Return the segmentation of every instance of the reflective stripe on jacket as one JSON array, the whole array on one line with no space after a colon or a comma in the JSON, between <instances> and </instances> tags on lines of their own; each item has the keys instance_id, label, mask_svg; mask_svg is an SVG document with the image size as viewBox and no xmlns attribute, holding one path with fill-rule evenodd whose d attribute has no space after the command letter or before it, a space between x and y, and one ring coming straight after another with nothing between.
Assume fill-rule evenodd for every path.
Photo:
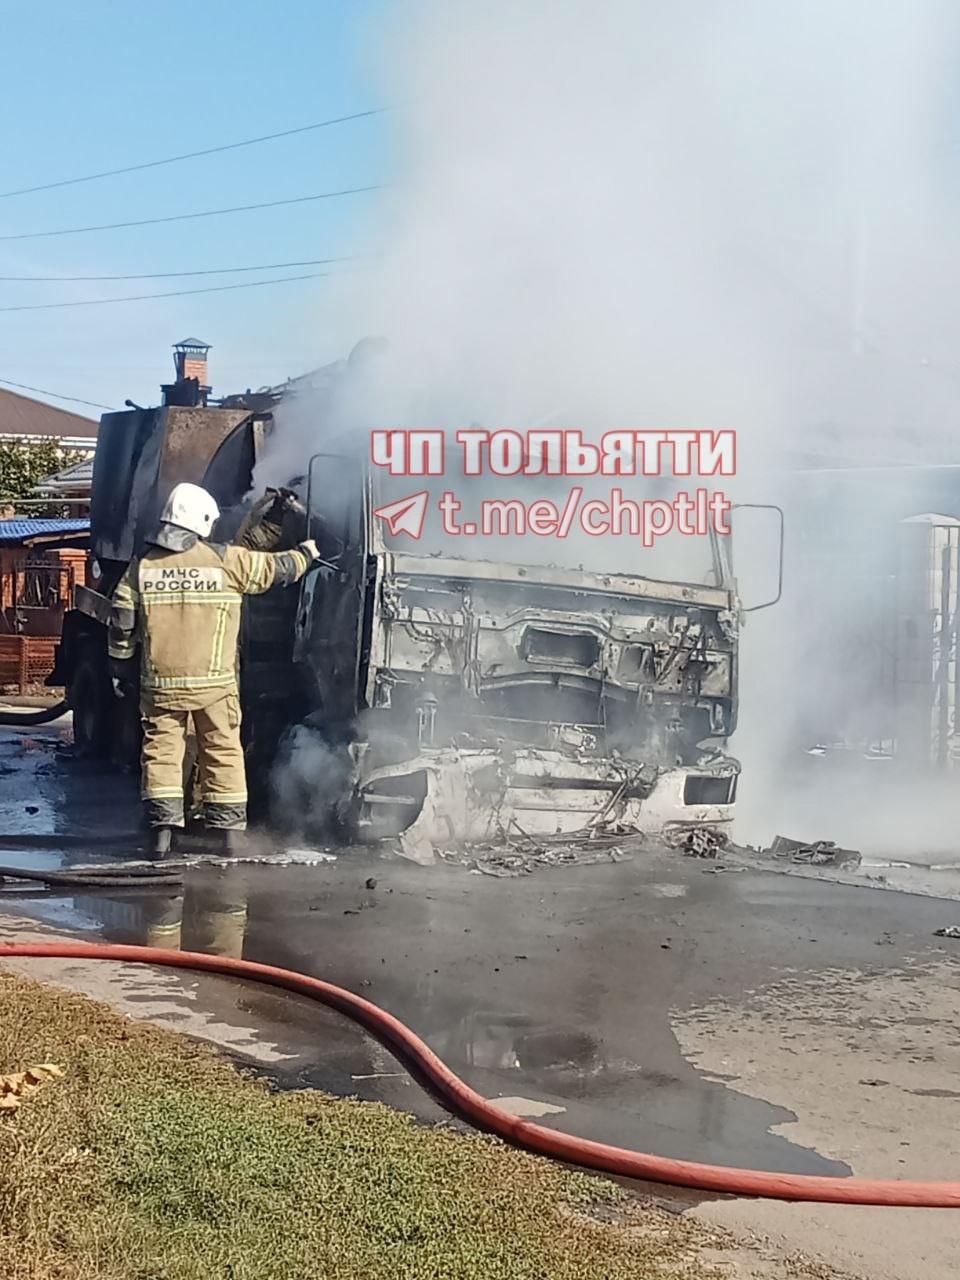
<instances>
[{"instance_id":1,"label":"reflective stripe on jacket","mask_svg":"<svg viewBox=\"0 0 960 1280\"><path fill-rule=\"evenodd\" d=\"M310 562L301 550L271 553L248 550L237 546L198 542L185 551L171 551L152 546L140 560L132 562L115 592L108 639L110 657L121 660L133 657L139 643L141 650L141 687L144 692L203 691L232 688L236 682L237 648L243 595L264 593L276 582L293 582L303 576Z\"/></svg>"}]
</instances>

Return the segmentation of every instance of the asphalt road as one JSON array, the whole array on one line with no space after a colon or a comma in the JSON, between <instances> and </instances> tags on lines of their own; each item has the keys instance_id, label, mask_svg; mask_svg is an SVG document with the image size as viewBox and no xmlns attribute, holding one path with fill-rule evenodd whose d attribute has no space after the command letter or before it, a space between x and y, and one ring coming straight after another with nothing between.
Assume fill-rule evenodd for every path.
<instances>
[{"instance_id":1,"label":"asphalt road","mask_svg":"<svg viewBox=\"0 0 960 1280\"><path fill-rule=\"evenodd\" d=\"M854 1007L864 980L895 981L922 1005L929 966L955 966L960 944L944 944L932 931L957 916L955 902L758 871L712 874L709 864L651 844L627 862L540 870L518 879L495 879L445 865L425 869L369 851L342 851L323 865L242 865L190 870L182 894L16 891L0 897L1 926L9 934L25 916L35 927L87 937L224 952L312 973L359 992L404 1020L480 1092L566 1131L668 1155L750 1167L841 1175L871 1163L855 1143L841 1144L811 1098L831 1087L827 1078L817 1088L814 1045L831 1046L830 1020L817 1012L816 993L829 990L832 1008ZM351 1026L278 994L250 991L219 980L129 971L106 993L126 1006L265 1062L280 1082L375 1098L431 1118L438 1113L384 1051ZM136 780L71 758L67 726L0 733L0 862L27 867L60 867L135 854ZM809 1024L771 1077L763 1027L778 1035L768 996L788 984L808 997ZM883 1013L846 1027L843 1052L856 1056L857 1080L872 1082L883 1039ZM916 1054L916 1094L937 1094L923 1088L924 1054ZM938 1275L938 1271L890 1271L874 1265L871 1275ZM953 1108L957 1103L924 1096L922 1103ZM927 1041L927 1060L937 1066L936 1042ZM922 1176L923 1171L890 1168L889 1175ZM884 1122L887 1130L899 1124L896 1109Z\"/></svg>"}]
</instances>

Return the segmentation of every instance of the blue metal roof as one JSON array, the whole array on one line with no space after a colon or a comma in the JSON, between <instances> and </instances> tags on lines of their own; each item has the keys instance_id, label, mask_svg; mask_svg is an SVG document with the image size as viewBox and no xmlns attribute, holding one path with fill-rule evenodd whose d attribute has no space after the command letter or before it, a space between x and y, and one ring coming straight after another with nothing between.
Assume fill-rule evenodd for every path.
<instances>
[{"instance_id":1,"label":"blue metal roof","mask_svg":"<svg viewBox=\"0 0 960 1280\"><path fill-rule=\"evenodd\" d=\"M0 520L0 544L20 543L38 536L59 536L69 534L89 532L90 519L80 518L59 519L51 518L22 519Z\"/></svg>"}]
</instances>

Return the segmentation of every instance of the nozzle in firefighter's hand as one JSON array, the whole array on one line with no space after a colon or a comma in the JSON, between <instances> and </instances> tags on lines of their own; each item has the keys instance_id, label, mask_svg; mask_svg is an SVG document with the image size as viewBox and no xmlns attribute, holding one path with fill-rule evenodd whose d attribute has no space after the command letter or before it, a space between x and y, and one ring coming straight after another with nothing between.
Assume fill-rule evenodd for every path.
<instances>
[{"instance_id":1,"label":"nozzle in firefighter's hand","mask_svg":"<svg viewBox=\"0 0 960 1280\"><path fill-rule=\"evenodd\" d=\"M342 573L341 568L320 556L317 544L312 538L298 543L298 549L308 557L308 570L317 565L321 566L338 574Z\"/></svg>"},{"instance_id":2,"label":"nozzle in firefighter's hand","mask_svg":"<svg viewBox=\"0 0 960 1280\"><path fill-rule=\"evenodd\" d=\"M306 514L306 508L303 502L301 502L295 490L288 488L280 488L278 492L283 502L284 507L288 510L292 510L302 514Z\"/></svg>"}]
</instances>

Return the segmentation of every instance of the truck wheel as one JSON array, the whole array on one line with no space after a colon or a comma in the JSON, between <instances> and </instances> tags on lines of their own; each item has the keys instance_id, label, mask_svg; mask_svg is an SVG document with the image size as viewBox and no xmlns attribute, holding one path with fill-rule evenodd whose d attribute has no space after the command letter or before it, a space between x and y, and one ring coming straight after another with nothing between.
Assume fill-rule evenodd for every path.
<instances>
[{"instance_id":1,"label":"truck wheel","mask_svg":"<svg viewBox=\"0 0 960 1280\"><path fill-rule=\"evenodd\" d=\"M73 732L75 746L81 755L102 758L109 756L113 707L108 700L109 692L97 663L89 655L79 659L69 693L69 699L73 714Z\"/></svg>"}]
</instances>

